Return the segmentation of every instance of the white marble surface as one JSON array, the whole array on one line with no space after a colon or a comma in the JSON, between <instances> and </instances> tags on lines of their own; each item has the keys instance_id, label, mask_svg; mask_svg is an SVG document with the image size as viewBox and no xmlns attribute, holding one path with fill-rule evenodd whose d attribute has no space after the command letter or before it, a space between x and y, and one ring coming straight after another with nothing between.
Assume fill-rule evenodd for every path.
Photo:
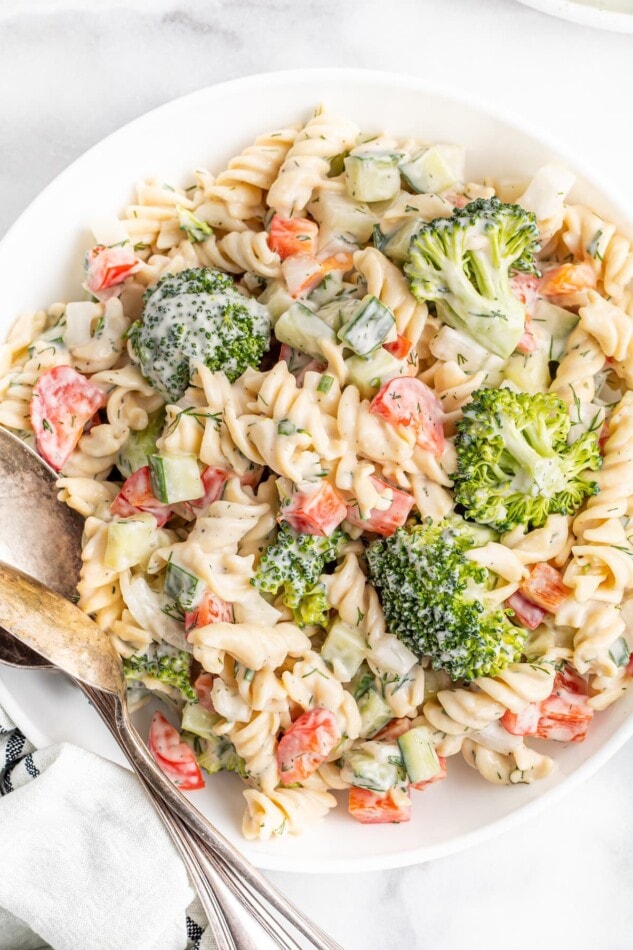
<instances>
[{"instance_id":1,"label":"white marble surface","mask_svg":"<svg viewBox=\"0 0 633 950\"><path fill-rule=\"evenodd\" d=\"M593 31L547 17L507 0L299 0L25 0L0 0L0 235L39 190L77 155L110 131L155 105L206 84L247 73L308 65L352 65L404 71L470 91L511 108L577 150L621 192L624 201L633 206L630 154L633 147L631 37ZM347 950L373 950L482 948L524 950L535 947L582 950L624 950L632 945L633 823L633 750L629 745L595 777L542 816L489 843L432 864L395 871L336 877L271 875L297 903L332 932Z\"/></svg>"}]
</instances>

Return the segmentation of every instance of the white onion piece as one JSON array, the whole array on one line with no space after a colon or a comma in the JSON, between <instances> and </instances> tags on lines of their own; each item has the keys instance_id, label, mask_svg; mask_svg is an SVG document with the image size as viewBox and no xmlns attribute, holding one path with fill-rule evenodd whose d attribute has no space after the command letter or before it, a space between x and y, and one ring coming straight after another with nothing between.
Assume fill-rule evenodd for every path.
<instances>
[{"instance_id":1,"label":"white onion piece","mask_svg":"<svg viewBox=\"0 0 633 950\"><path fill-rule=\"evenodd\" d=\"M193 646L187 641L183 624L166 615L162 609L165 605L165 600L163 596L152 590L146 580L140 575L131 578L128 572L120 575L121 592L127 607L137 623L144 629L149 631L157 642L163 641L180 650L193 653Z\"/></svg>"}]
</instances>

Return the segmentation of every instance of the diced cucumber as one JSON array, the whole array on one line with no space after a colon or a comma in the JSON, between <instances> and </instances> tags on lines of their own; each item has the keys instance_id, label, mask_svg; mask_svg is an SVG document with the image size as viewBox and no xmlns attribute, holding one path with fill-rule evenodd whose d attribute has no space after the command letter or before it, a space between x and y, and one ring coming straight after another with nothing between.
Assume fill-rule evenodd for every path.
<instances>
[{"instance_id":1,"label":"diced cucumber","mask_svg":"<svg viewBox=\"0 0 633 950\"><path fill-rule=\"evenodd\" d=\"M335 676L339 681L347 683L352 679L358 670L365 656L366 648L362 635L358 629L338 620L332 626L321 648L321 656L331 666Z\"/></svg>"},{"instance_id":2,"label":"diced cucumber","mask_svg":"<svg viewBox=\"0 0 633 950\"><path fill-rule=\"evenodd\" d=\"M356 386L363 398L373 395L383 382L403 374L404 364L382 347L372 353L369 359L358 356L348 357L345 362L349 372L349 382Z\"/></svg>"},{"instance_id":3,"label":"diced cucumber","mask_svg":"<svg viewBox=\"0 0 633 950\"><path fill-rule=\"evenodd\" d=\"M284 281L280 279L270 281L265 291L259 296L258 301L265 304L270 315L273 326L280 316L288 310L293 305L294 301Z\"/></svg>"},{"instance_id":4,"label":"diced cucumber","mask_svg":"<svg viewBox=\"0 0 633 950\"><path fill-rule=\"evenodd\" d=\"M620 636L611 646L609 650L609 655L616 666L621 667L627 665L630 659L631 651L627 642L623 636Z\"/></svg>"},{"instance_id":5,"label":"diced cucumber","mask_svg":"<svg viewBox=\"0 0 633 950\"><path fill-rule=\"evenodd\" d=\"M367 295L363 299L350 320L338 332L339 339L359 356L367 356L385 341L395 327L395 318L391 310L384 305L378 298L372 295Z\"/></svg>"},{"instance_id":6,"label":"diced cucumber","mask_svg":"<svg viewBox=\"0 0 633 950\"><path fill-rule=\"evenodd\" d=\"M328 304L335 298L342 293L343 275L342 271L334 271L326 274L321 281L309 295L308 300L309 306L317 313L324 305Z\"/></svg>"},{"instance_id":7,"label":"diced cucumber","mask_svg":"<svg viewBox=\"0 0 633 950\"><path fill-rule=\"evenodd\" d=\"M406 780L406 775L399 747L396 743L369 741L360 744L356 747L346 752L343 758L343 766L340 773L343 780L354 786L378 792L385 792Z\"/></svg>"},{"instance_id":8,"label":"diced cucumber","mask_svg":"<svg viewBox=\"0 0 633 950\"><path fill-rule=\"evenodd\" d=\"M534 394L540 393L548 390L551 380L548 355L546 351L538 349L531 353L525 354L515 352L509 357L503 369L503 376L517 387L519 391Z\"/></svg>"},{"instance_id":9,"label":"diced cucumber","mask_svg":"<svg viewBox=\"0 0 633 950\"><path fill-rule=\"evenodd\" d=\"M327 324L301 303L295 302L285 313L280 316L275 326L275 334L278 340L317 359L323 359L323 352L321 346L324 340L336 344L336 334Z\"/></svg>"},{"instance_id":10,"label":"diced cucumber","mask_svg":"<svg viewBox=\"0 0 633 950\"><path fill-rule=\"evenodd\" d=\"M185 610L191 609L200 599L204 592L205 586L199 578L172 560L167 563L164 585L164 594Z\"/></svg>"},{"instance_id":11,"label":"diced cucumber","mask_svg":"<svg viewBox=\"0 0 633 950\"><path fill-rule=\"evenodd\" d=\"M104 563L107 568L120 572L124 571L138 564L147 558L153 549L153 543L156 533L156 521L151 514L141 514L130 519L113 521L108 525L106 549L104 556Z\"/></svg>"},{"instance_id":12,"label":"diced cucumber","mask_svg":"<svg viewBox=\"0 0 633 950\"><path fill-rule=\"evenodd\" d=\"M400 172L412 190L418 193L437 193L445 191L464 179L465 171L465 159L463 147L444 144L438 144L421 150L411 160L400 165Z\"/></svg>"},{"instance_id":13,"label":"diced cucumber","mask_svg":"<svg viewBox=\"0 0 633 950\"><path fill-rule=\"evenodd\" d=\"M122 475L127 478L139 469L147 465L149 456L156 453L156 443L162 432L165 422L165 408L161 408L148 416L148 426L143 430L138 431L132 430L126 442L121 449L117 458L117 466Z\"/></svg>"},{"instance_id":14,"label":"diced cucumber","mask_svg":"<svg viewBox=\"0 0 633 950\"><path fill-rule=\"evenodd\" d=\"M439 691L449 687L452 681L444 671L436 671L429 667L425 670L424 689L424 698L425 702L430 699L434 699Z\"/></svg>"},{"instance_id":15,"label":"diced cucumber","mask_svg":"<svg viewBox=\"0 0 633 950\"><path fill-rule=\"evenodd\" d=\"M335 331L338 331L343 324L350 319L358 307L359 301L357 297L352 297L346 294L337 297L319 308L317 312L318 317L322 320Z\"/></svg>"},{"instance_id":16,"label":"diced cucumber","mask_svg":"<svg viewBox=\"0 0 633 950\"><path fill-rule=\"evenodd\" d=\"M398 164L402 156L396 153L366 150L361 152L357 150L344 159L346 187L349 194L357 200L365 202L373 202L387 200L394 197L400 190L400 173Z\"/></svg>"},{"instance_id":17,"label":"diced cucumber","mask_svg":"<svg viewBox=\"0 0 633 950\"><path fill-rule=\"evenodd\" d=\"M433 745L429 742L427 730L421 727L411 729L397 739L398 744L410 783L417 783L423 781L428 781L440 773L441 767L437 754Z\"/></svg>"},{"instance_id":18,"label":"diced cucumber","mask_svg":"<svg viewBox=\"0 0 633 950\"><path fill-rule=\"evenodd\" d=\"M156 454L148 457L152 490L156 498L163 504L171 504L198 499L204 495L204 489L197 460L194 455L178 455Z\"/></svg>"},{"instance_id":19,"label":"diced cucumber","mask_svg":"<svg viewBox=\"0 0 633 950\"><path fill-rule=\"evenodd\" d=\"M379 248L388 258L397 263L401 263L407 260L409 255L409 248L412 239L421 227L422 221L417 218L412 218L406 221L390 234L382 235Z\"/></svg>"},{"instance_id":20,"label":"diced cucumber","mask_svg":"<svg viewBox=\"0 0 633 950\"><path fill-rule=\"evenodd\" d=\"M200 703L187 703L183 709L182 718L182 729L202 738L211 740L214 738L213 727L220 721L221 717L211 712L200 705Z\"/></svg>"},{"instance_id":21,"label":"diced cucumber","mask_svg":"<svg viewBox=\"0 0 633 950\"><path fill-rule=\"evenodd\" d=\"M392 710L375 687L373 685L358 698L357 704L361 719L360 737L370 738L375 735L394 718Z\"/></svg>"},{"instance_id":22,"label":"diced cucumber","mask_svg":"<svg viewBox=\"0 0 633 950\"><path fill-rule=\"evenodd\" d=\"M559 361L563 354L567 339L578 323L579 319L578 315L571 312L542 299L537 299L532 316L532 322L545 330L551 339L548 357L550 360Z\"/></svg>"},{"instance_id":23,"label":"diced cucumber","mask_svg":"<svg viewBox=\"0 0 633 950\"><path fill-rule=\"evenodd\" d=\"M355 200L343 192L321 190L317 198L310 202L308 207L312 216L320 225L320 246L325 246L333 237L343 237L359 245L366 243L371 237L373 228L377 221L377 216L366 203Z\"/></svg>"}]
</instances>

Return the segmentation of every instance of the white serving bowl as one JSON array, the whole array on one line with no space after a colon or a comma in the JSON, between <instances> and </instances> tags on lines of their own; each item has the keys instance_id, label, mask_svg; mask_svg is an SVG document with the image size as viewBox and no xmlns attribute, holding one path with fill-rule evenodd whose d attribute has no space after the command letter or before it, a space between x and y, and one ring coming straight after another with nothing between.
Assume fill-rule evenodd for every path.
<instances>
[{"instance_id":1,"label":"white serving bowl","mask_svg":"<svg viewBox=\"0 0 633 950\"><path fill-rule=\"evenodd\" d=\"M633 3L629 0L520 0L518 1L541 12L586 26L617 32L633 33Z\"/></svg>"},{"instance_id":2,"label":"white serving bowl","mask_svg":"<svg viewBox=\"0 0 633 950\"><path fill-rule=\"evenodd\" d=\"M105 139L72 165L41 193L0 243L0 271L3 283L0 334L5 335L17 314L81 295L82 255L91 242L87 225L97 217L122 209L131 198L134 183L152 174L166 181L179 182L200 165L219 172L226 161L262 132L306 118L318 103L353 118L364 131L386 131L432 141L455 141L467 147L467 178L530 176L542 163L557 159L580 175L572 198L583 199L630 234L633 229L615 197L579 162L517 120L458 92L432 87L416 79L370 71L326 69L297 71L253 76L204 89L152 111ZM239 831L243 806L240 781L233 775L208 777L206 791L192 794L192 801L259 866L272 869L311 872L344 872L402 866L440 857L464 848L527 818L572 788L602 765L633 733L633 692L596 717L584 744L556 745L557 770L548 780L528 786L502 787L488 785L457 756L449 761L449 779L414 797L411 822L403 825L363 826L348 817L344 801L328 818L298 838L288 837L260 843L244 842ZM117 759L117 750L80 694L52 674L0 670L0 701L37 743L66 738Z\"/></svg>"}]
</instances>

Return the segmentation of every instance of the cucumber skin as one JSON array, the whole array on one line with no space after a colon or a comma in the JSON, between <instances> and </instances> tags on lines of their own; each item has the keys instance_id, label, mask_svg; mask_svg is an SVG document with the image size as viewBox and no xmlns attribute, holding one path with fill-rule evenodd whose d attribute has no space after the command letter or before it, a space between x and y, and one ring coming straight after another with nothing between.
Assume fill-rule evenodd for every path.
<instances>
[{"instance_id":1,"label":"cucumber skin","mask_svg":"<svg viewBox=\"0 0 633 950\"><path fill-rule=\"evenodd\" d=\"M174 504L185 501L192 501L202 497L204 493L204 486L201 479L198 464L194 455L167 456L169 455L149 455L150 481L155 497L163 504Z\"/></svg>"},{"instance_id":2,"label":"cucumber skin","mask_svg":"<svg viewBox=\"0 0 633 950\"><path fill-rule=\"evenodd\" d=\"M167 565L164 587L164 593L183 609L188 610L195 606L204 590L204 584L200 579L184 568L170 560Z\"/></svg>"},{"instance_id":3,"label":"cucumber skin","mask_svg":"<svg viewBox=\"0 0 633 950\"><path fill-rule=\"evenodd\" d=\"M415 193L440 193L455 185L463 173L463 169L457 170L453 165L457 157L456 147L450 146L435 145L426 148L413 157L411 161L400 164L400 169L402 176Z\"/></svg>"},{"instance_id":4,"label":"cucumber skin","mask_svg":"<svg viewBox=\"0 0 633 950\"><path fill-rule=\"evenodd\" d=\"M368 152L364 155L351 155L344 159L346 186L347 190L351 197L358 201L371 203L377 201L390 200L400 191L400 172L398 167L399 155L388 153Z\"/></svg>"},{"instance_id":5,"label":"cucumber skin","mask_svg":"<svg viewBox=\"0 0 633 950\"><path fill-rule=\"evenodd\" d=\"M425 730L414 728L400 736L397 740L408 777L412 784L429 780L439 774L441 767L436 751L429 741Z\"/></svg>"},{"instance_id":6,"label":"cucumber skin","mask_svg":"<svg viewBox=\"0 0 633 950\"><path fill-rule=\"evenodd\" d=\"M327 340L336 344L336 334L325 322L301 304L295 304L278 319L275 328L275 335L279 341L316 359L324 359L320 341Z\"/></svg>"},{"instance_id":7,"label":"cucumber skin","mask_svg":"<svg viewBox=\"0 0 633 950\"><path fill-rule=\"evenodd\" d=\"M361 636L357 634L355 629L341 621L337 621L332 626L321 648L321 655L333 669L337 677L343 682L350 682L358 670L365 656L366 648Z\"/></svg>"},{"instance_id":8,"label":"cucumber skin","mask_svg":"<svg viewBox=\"0 0 633 950\"><path fill-rule=\"evenodd\" d=\"M156 442L161 435L165 424L166 408L162 407L148 417L148 426L142 431L131 431L127 440L119 452L117 459L117 468L126 479L139 469L147 465L149 456L156 453Z\"/></svg>"},{"instance_id":9,"label":"cucumber skin","mask_svg":"<svg viewBox=\"0 0 633 950\"><path fill-rule=\"evenodd\" d=\"M362 357L367 357L381 345L395 326L395 318L392 312L374 296L368 294L361 302L361 306L352 317L350 321L339 330L338 336L341 341L358 355Z\"/></svg>"}]
</instances>

